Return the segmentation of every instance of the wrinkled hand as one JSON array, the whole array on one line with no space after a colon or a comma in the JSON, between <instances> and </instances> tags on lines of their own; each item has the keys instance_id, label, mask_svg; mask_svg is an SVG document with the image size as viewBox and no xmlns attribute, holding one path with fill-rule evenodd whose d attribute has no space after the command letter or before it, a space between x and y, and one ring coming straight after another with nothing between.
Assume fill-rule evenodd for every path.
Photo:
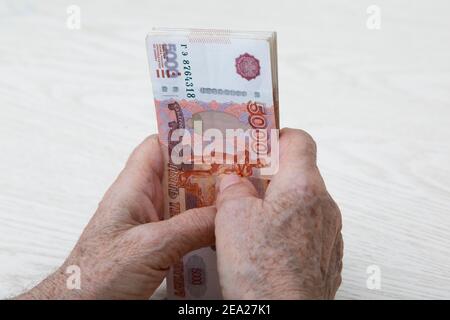
<instances>
[{"instance_id":1,"label":"wrinkled hand","mask_svg":"<svg viewBox=\"0 0 450 320\"><path fill-rule=\"evenodd\" d=\"M149 137L134 151L121 174L107 192L69 257L57 271L31 290L16 298L21 299L53 299L70 298L93 299L145 299L151 296L166 275L169 267L189 251L212 244L214 240L214 219L220 281L225 298L333 298L341 280L342 256L341 218L339 210L327 192L315 162L315 144L307 134L298 130L287 129L282 131L280 142L280 169L271 182L264 199L259 199L254 188L247 180L232 176L222 178L216 206L219 213L212 207L190 210L165 221L161 221L163 197L161 183L163 168L161 152L156 136ZM79 266L81 273L81 290L70 290L66 285L66 268L72 265Z\"/></svg>"},{"instance_id":2,"label":"wrinkled hand","mask_svg":"<svg viewBox=\"0 0 450 320\"><path fill-rule=\"evenodd\" d=\"M326 189L316 164L316 146L310 136L299 130L283 129L280 138L280 169L271 181L263 200L257 197L257 193L250 181L234 176L226 176L222 178L216 205L217 209L216 224L216 243L220 281L224 297L235 299L283 298L290 299L326 299L333 298L341 282L343 243L341 233L341 216L338 208Z\"/></svg>"},{"instance_id":3,"label":"wrinkled hand","mask_svg":"<svg viewBox=\"0 0 450 320\"><path fill-rule=\"evenodd\" d=\"M95 214L85 229L74 249L62 267L36 287L18 298L58 299L63 298L102 299L147 299L158 287L166 275L169 267L190 251L213 244L214 240L214 229L215 207L208 207L187 211L168 220L162 221L163 194L161 184L163 169L162 154L157 136L151 136L135 149L122 172L106 193ZM79 266L81 273L81 290L69 290L66 285L67 275L64 270L71 265Z\"/></svg>"}]
</instances>

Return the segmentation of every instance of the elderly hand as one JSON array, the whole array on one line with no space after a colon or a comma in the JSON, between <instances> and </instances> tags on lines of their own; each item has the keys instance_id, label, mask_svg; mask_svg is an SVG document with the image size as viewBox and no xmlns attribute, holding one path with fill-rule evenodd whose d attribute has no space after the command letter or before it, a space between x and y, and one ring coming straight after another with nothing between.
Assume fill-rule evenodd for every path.
<instances>
[{"instance_id":1,"label":"elderly hand","mask_svg":"<svg viewBox=\"0 0 450 320\"><path fill-rule=\"evenodd\" d=\"M187 211L168 220L161 221L163 197L161 181L163 171L162 154L156 135L148 138L134 151L121 174L107 192L69 257L59 269L31 290L17 297L19 299L148 299L165 277L169 267L190 251L213 244L215 234L218 259L219 276L224 297L235 299L283 298L296 299L333 298L341 281L342 255L341 216L338 208L326 190L316 164L316 147L311 138L301 130L283 129L280 140L280 169L270 183L264 199L258 198L256 191L249 181L232 175L221 178L216 207L207 207ZM81 273L81 288L77 290L68 289L66 268L73 265L78 266Z\"/></svg>"},{"instance_id":2,"label":"elderly hand","mask_svg":"<svg viewBox=\"0 0 450 320\"><path fill-rule=\"evenodd\" d=\"M309 135L299 130L283 129L280 136L280 169L270 183L264 198L258 198L256 190L250 182L237 176L223 176L216 205L217 211L215 231L220 281L224 297L231 299L322 299L333 298L341 282L343 243L341 233L341 216L338 208L326 189L316 164L316 145Z\"/></svg>"},{"instance_id":3,"label":"elderly hand","mask_svg":"<svg viewBox=\"0 0 450 320\"><path fill-rule=\"evenodd\" d=\"M22 299L78 299L148 299L161 283L165 276L169 267L190 251L213 244L214 240L215 207L208 207L187 211L168 220L161 221L163 198L161 183L163 169L162 154L157 136L151 136L135 149L122 172L107 192L72 252L61 268L33 289L17 298ZM69 290L65 284L69 275L65 273L67 266L77 265L81 272L81 290Z\"/></svg>"}]
</instances>

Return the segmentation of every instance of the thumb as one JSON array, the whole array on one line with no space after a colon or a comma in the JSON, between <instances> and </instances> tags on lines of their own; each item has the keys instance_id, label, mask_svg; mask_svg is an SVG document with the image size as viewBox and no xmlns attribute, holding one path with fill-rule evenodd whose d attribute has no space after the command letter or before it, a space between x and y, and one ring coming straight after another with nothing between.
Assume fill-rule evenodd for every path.
<instances>
[{"instance_id":1,"label":"thumb","mask_svg":"<svg viewBox=\"0 0 450 320\"><path fill-rule=\"evenodd\" d=\"M215 240L214 229L214 223L216 210L213 205L208 207L196 208L188 210L169 219L150 224L154 225L158 224L158 234L160 238L161 250L168 261L160 262L168 266L180 260L183 256L191 251L214 244Z\"/></svg>"},{"instance_id":2,"label":"thumb","mask_svg":"<svg viewBox=\"0 0 450 320\"><path fill-rule=\"evenodd\" d=\"M233 200L244 198L254 198L258 197L258 193L254 186L248 179L240 177L234 174L228 174L226 175L220 175L218 183L218 192L216 198L216 206L218 210L228 201Z\"/></svg>"}]
</instances>

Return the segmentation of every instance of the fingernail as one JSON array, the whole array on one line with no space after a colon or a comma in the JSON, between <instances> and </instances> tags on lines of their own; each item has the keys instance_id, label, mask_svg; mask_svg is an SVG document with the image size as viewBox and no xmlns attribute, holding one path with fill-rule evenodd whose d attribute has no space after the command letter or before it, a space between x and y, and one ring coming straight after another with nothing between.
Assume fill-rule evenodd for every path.
<instances>
[{"instance_id":1,"label":"fingernail","mask_svg":"<svg viewBox=\"0 0 450 320\"><path fill-rule=\"evenodd\" d=\"M220 185L219 189L221 193L222 192L229 187L240 182L241 180L242 179L238 176L234 174L228 174L220 177Z\"/></svg>"}]
</instances>

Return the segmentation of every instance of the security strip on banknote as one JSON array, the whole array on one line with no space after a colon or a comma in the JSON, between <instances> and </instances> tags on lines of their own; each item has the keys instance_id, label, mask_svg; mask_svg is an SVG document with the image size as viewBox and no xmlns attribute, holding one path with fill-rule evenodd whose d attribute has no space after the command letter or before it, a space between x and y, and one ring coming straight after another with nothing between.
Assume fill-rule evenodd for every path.
<instances>
[{"instance_id":1,"label":"security strip on banknote","mask_svg":"<svg viewBox=\"0 0 450 320\"><path fill-rule=\"evenodd\" d=\"M155 28L147 37L146 41L160 140L164 150L165 167L163 185L165 196L164 218L168 219L189 209L214 205L216 180L219 175L232 173L249 178L262 197L277 166L278 112L277 56L276 32L254 32L219 30ZM221 293L217 269L215 248L212 246L193 251L172 267L167 278L168 299L221 299Z\"/></svg>"}]
</instances>

